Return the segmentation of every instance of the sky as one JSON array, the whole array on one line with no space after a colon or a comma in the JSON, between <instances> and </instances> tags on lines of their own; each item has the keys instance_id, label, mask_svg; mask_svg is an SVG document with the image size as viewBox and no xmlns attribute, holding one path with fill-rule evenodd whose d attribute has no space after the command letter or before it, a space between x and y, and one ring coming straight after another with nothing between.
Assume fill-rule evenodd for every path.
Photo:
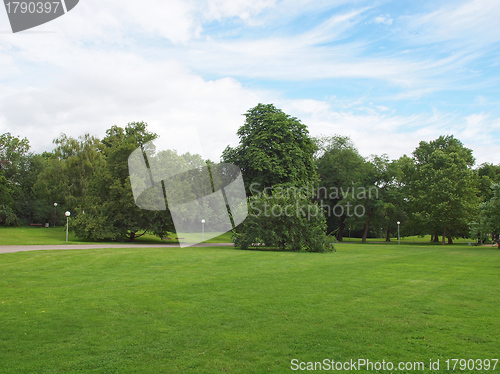
<instances>
[{"instance_id":1,"label":"sky","mask_svg":"<svg viewBox=\"0 0 500 374\"><path fill-rule=\"evenodd\" d=\"M259 103L271 103L304 123L312 136L339 134L350 137L363 156L386 154L392 159L411 154L421 141L430 141L442 135L454 135L473 151L477 163L500 163L500 33L498 29L500 2L496 0L413 1L311 0L83 0L69 13L39 27L13 34L6 13L0 9L0 132L28 138L34 153L54 149L52 141L62 133L75 137L88 133L102 138L107 128L144 120L165 144L175 144L180 152L191 151L217 161L227 145L237 146L236 130L244 123L243 113Z\"/></svg>"}]
</instances>

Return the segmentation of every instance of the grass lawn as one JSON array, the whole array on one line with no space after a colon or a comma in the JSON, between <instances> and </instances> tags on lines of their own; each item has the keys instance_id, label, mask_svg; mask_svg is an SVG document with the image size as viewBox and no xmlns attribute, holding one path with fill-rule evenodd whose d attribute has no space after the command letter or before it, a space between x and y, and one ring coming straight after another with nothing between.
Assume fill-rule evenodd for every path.
<instances>
[{"instance_id":1,"label":"grass lawn","mask_svg":"<svg viewBox=\"0 0 500 374\"><path fill-rule=\"evenodd\" d=\"M66 234L65 227L48 228L40 227L4 227L0 226L0 245L41 245L66 244ZM153 243L174 244L179 242L175 239L169 240L164 240L149 234L139 238L134 243ZM232 242L231 233L225 233L215 238L205 241L209 243L227 243ZM68 244L89 244L93 242L79 240L74 234L70 232ZM170 237L175 238L178 236L174 234Z\"/></svg>"},{"instance_id":2,"label":"grass lawn","mask_svg":"<svg viewBox=\"0 0 500 374\"><path fill-rule=\"evenodd\" d=\"M491 247L394 245L337 244L337 252L327 254L243 251L230 248L185 248L119 249L21 252L0 255L0 373L67 373L291 373L291 360L308 361L364 359L397 363L401 361L425 362L425 371L396 371L400 373L435 372L428 369L429 359L440 360L442 373L446 359L500 359L500 287L500 250ZM494 371L469 371L465 372L500 372L500 363Z\"/></svg>"},{"instance_id":3,"label":"grass lawn","mask_svg":"<svg viewBox=\"0 0 500 374\"><path fill-rule=\"evenodd\" d=\"M424 236L415 236L401 237L400 239L401 243L410 244L424 244L441 245L441 241L442 237L440 235L439 242L430 243L430 235L426 235ZM454 244L468 244L468 242L475 243L475 239L461 238L454 238L453 241ZM386 243L385 238L367 238L367 243ZM347 242L361 243L362 238L354 238L344 237L342 241ZM391 238L391 243L397 243L398 241L397 237L395 238ZM446 243L447 245L447 238Z\"/></svg>"}]
</instances>

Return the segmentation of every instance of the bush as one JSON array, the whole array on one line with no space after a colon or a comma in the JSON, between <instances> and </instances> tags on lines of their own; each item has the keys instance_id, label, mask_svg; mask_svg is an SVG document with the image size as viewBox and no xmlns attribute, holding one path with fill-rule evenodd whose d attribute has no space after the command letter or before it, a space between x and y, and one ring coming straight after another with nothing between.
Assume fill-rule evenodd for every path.
<instances>
[{"instance_id":1,"label":"bush","mask_svg":"<svg viewBox=\"0 0 500 374\"><path fill-rule=\"evenodd\" d=\"M238 228L238 232L234 234L235 246L244 249L260 247L270 247L285 251L297 251L322 252L334 250L333 239L326 235L327 226L325 217L317 203L311 202L307 196L301 196L293 186L275 186L271 193L263 193L249 198L249 213L247 218Z\"/></svg>"}]
</instances>

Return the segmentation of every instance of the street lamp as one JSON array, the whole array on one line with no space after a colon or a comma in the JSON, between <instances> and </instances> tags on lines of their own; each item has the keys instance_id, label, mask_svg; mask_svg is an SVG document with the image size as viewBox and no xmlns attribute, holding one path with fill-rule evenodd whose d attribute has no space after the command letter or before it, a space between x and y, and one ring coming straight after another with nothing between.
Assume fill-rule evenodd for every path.
<instances>
[{"instance_id":1,"label":"street lamp","mask_svg":"<svg viewBox=\"0 0 500 374\"><path fill-rule=\"evenodd\" d=\"M53 205L55 208L54 223L54 228L56 225L57 209L57 205L59 204L55 203Z\"/></svg>"},{"instance_id":2,"label":"street lamp","mask_svg":"<svg viewBox=\"0 0 500 374\"><path fill-rule=\"evenodd\" d=\"M67 219L66 232L66 242L68 242L68 238L69 226L69 218L71 214L68 210L67 212L66 210L65 215Z\"/></svg>"},{"instance_id":3,"label":"street lamp","mask_svg":"<svg viewBox=\"0 0 500 374\"><path fill-rule=\"evenodd\" d=\"M400 243L400 221L397 221L398 229L398 246Z\"/></svg>"},{"instance_id":4,"label":"street lamp","mask_svg":"<svg viewBox=\"0 0 500 374\"><path fill-rule=\"evenodd\" d=\"M202 239L204 242L204 225L206 221L203 219L201 220L202 226Z\"/></svg>"}]
</instances>

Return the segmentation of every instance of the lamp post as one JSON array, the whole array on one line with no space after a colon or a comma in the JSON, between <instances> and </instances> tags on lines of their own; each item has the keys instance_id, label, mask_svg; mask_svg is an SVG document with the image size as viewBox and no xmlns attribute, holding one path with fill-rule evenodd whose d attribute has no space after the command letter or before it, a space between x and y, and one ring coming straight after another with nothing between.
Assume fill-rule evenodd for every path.
<instances>
[{"instance_id":1,"label":"lamp post","mask_svg":"<svg viewBox=\"0 0 500 374\"><path fill-rule=\"evenodd\" d=\"M55 208L54 223L54 228L56 225L57 209L57 205L59 204L55 203L53 205Z\"/></svg>"},{"instance_id":2,"label":"lamp post","mask_svg":"<svg viewBox=\"0 0 500 374\"><path fill-rule=\"evenodd\" d=\"M67 219L66 232L66 242L68 242L68 238L69 226L69 218L71 214L68 210L67 212L66 210L65 215Z\"/></svg>"},{"instance_id":3,"label":"lamp post","mask_svg":"<svg viewBox=\"0 0 500 374\"><path fill-rule=\"evenodd\" d=\"M398 229L398 246L400 243L400 221L397 221Z\"/></svg>"},{"instance_id":4,"label":"lamp post","mask_svg":"<svg viewBox=\"0 0 500 374\"><path fill-rule=\"evenodd\" d=\"M202 226L202 239L204 242L204 225L206 221L203 219L201 220Z\"/></svg>"}]
</instances>

